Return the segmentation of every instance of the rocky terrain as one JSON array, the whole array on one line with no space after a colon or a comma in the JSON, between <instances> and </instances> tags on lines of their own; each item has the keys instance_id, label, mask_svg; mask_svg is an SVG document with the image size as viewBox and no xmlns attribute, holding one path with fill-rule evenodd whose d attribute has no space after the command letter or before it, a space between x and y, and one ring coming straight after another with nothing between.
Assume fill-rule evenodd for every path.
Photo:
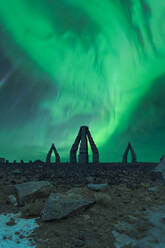
<instances>
[{"instance_id":1,"label":"rocky terrain","mask_svg":"<svg viewBox=\"0 0 165 248\"><path fill-rule=\"evenodd\" d=\"M154 206L165 205L165 185L159 173L157 174L150 170L133 169L129 170L114 171L110 173L106 171L100 175L94 175L67 173L58 177L52 170L42 171L26 170L22 171L18 169L5 171L0 168L0 213L14 213L23 218L30 218L35 217L39 226L28 238L36 243L36 248L72 248L76 247L91 248L116 248L115 244L116 240L114 235L114 231L128 235L138 240L145 237L147 231L151 228L152 224L144 217L147 210ZM125 229L121 226L116 224L123 221L136 226L134 230ZM15 225L15 221L11 218L8 225ZM123 248L131 248L131 245L127 245Z\"/></svg>"}]
</instances>

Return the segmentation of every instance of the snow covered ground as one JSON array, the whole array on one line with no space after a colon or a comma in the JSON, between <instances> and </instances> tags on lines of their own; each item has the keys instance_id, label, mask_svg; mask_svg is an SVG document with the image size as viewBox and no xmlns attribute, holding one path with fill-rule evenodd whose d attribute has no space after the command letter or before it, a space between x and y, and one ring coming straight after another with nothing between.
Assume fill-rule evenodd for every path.
<instances>
[{"instance_id":1,"label":"snow covered ground","mask_svg":"<svg viewBox=\"0 0 165 248\"><path fill-rule=\"evenodd\" d=\"M130 247L135 248L165 248L165 206L158 206L154 207L150 210L146 211L145 217L150 223L154 225L154 226L151 225L150 229L146 232L145 237L142 238L137 240L132 238L127 235L114 231L113 230L113 234L116 240L115 245L116 248L121 248L125 246L126 245L130 245ZM136 224L131 224L123 222L121 224L121 222L116 224L116 226L122 226L127 230L136 229Z\"/></svg>"},{"instance_id":2,"label":"snow covered ground","mask_svg":"<svg viewBox=\"0 0 165 248\"><path fill-rule=\"evenodd\" d=\"M11 214L3 215L5 214L0 214L0 248L35 248L36 246L31 243L27 236L30 235L35 228L38 227L38 224L37 224L35 219L25 219L16 217L15 215L10 213ZM5 224L8 223L11 219L12 217L16 223L13 225L9 225Z\"/></svg>"},{"instance_id":3,"label":"snow covered ground","mask_svg":"<svg viewBox=\"0 0 165 248\"><path fill-rule=\"evenodd\" d=\"M137 240L132 238L125 234L117 232L118 231L113 231L113 234L116 240L115 245L116 248L122 248L126 245L130 245L130 247L135 248L165 248L165 206L156 206L146 212L145 216L143 215L150 223L154 225L154 226L151 225L150 229L145 233L145 237ZM25 219L16 217L14 214L6 214L8 215L0 214L0 248L34 248L37 246L33 243L27 238L38 225L35 218L31 219ZM123 222L118 222L115 226L124 230L132 230L137 228L136 224L132 224ZM12 217L16 223L10 226L6 224ZM136 223L136 217L129 216L134 219Z\"/></svg>"}]
</instances>

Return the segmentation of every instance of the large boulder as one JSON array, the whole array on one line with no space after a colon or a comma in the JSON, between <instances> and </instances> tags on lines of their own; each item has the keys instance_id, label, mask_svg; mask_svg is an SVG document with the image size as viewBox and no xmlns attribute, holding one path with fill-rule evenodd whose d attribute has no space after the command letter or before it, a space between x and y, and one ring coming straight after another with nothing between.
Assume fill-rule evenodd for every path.
<instances>
[{"instance_id":1,"label":"large boulder","mask_svg":"<svg viewBox=\"0 0 165 248\"><path fill-rule=\"evenodd\" d=\"M28 182L20 184L16 184L15 186L15 190L17 202L19 206L24 206L25 204L25 202L27 202L30 200L35 199L33 200L40 198L44 198L48 197L50 193L53 189L53 185L48 181L32 181Z\"/></svg>"},{"instance_id":2,"label":"large boulder","mask_svg":"<svg viewBox=\"0 0 165 248\"><path fill-rule=\"evenodd\" d=\"M58 220L68 216L69 215L73 212L77 210L82 208L86 208L94 204L95 204L95 199L90 199L78 193L69 191L65 193L56 193L58 194L51 193L45 204L45 205L42 211L41 212L41 218L43 221Z\"/></svg>"}]
</instances>

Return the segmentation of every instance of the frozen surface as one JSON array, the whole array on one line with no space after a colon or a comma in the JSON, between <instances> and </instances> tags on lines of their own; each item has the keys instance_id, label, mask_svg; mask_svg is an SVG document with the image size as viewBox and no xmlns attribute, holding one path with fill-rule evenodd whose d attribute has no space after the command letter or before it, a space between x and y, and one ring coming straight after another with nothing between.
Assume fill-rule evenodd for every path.
<instances>
[{"instance_id":1,"label":"frozen surface","mask_svg":"<svg viewBox=\"0 0 165 248\"><path fill-rule=\"evenodd\" d=\"M35 248L36 246L31 244L30 240L27 238L38 225L35 219L28 219L18 218L14 216L16 215L9 213L11 214L3 215L5 214L0 214L0 248L30 248ZM14 218L16 224L11 226L5 224L9 221L10 221L10 218ZM19 238L20 234L24 236L24 238ZM19 232L19 234L15 234L15 232ZM6 237L5 239L3 238Z\"/></svg>"},{"instance_id":2,"label":"frozen surface","mask_svg":"<svg viewBox=\"0 0 165 248\"><path fill-rule=\"evenodd\" d=\"M155 227L150 227L149 231L146 232L146 236L144 238L137 240L130 237L128 235L122 234L116 231L113 231L113 234L116 240L115 245L116 248L122 248L126 245L132 245L132 248L160 248L165 248L165 206L157 206L151 208L153 209L146 211L145 215L142 216L149 220ZM5 215L0 213L0 248L34 248L37 246L33 244L32 245L28 237L38 225L35 218L29 219L18 218L13 214L9 214ZM131 230L136 228L136 224L131 224L124 222L119 222L115 225L121 227L121 230ZM11 217L15 219L16 224L11 226L5 225L10 219ZM23 238L19 238L19 235L22 235L25 237ZM19 232L18 236L15 232ZM6 239L2 238L6 235ZM136 221L136 217L131 217L134 218ZM16 243L19 242L21 243Z\"/></svg>"},{"instance_id":3,"label":"frozen surface","mask_svg":"<svg viewBox=\"0 0 165 248\"><path fill-rule=\"evenodd\" d=\"M141 239L137 240L132 238L127 235L119 233L120 232L113 231L113 234L116 240L115 245L116 248L121 248L125 246L126 245L132 245L132 248L136 247L137 248L165 248L165 234L164 236L165 230L165 206L156 206L158 207L154 207L150 210L146 211L146 214L143 216L151 223L155 226L153 227L151 226L145 237ZM122 230L124 227L127 231L130 227L131 229L131 224L125 223L126 222L120 223L122 222L118 223L117 224L117 225L122 224ZM132 229L133 228L136 228L136 224L132 224Z\"/></svg>"}]
</instances>

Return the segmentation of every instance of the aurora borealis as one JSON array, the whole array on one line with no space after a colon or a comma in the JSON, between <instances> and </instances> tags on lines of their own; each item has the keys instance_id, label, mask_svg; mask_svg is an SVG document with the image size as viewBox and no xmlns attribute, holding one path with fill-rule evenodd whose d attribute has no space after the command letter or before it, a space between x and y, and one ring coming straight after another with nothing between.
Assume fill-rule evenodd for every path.
<instances>
[{"instance_id":1,"label":"aurora borealis","mask_svg":"<svg viewBox=\"0 0 165 248\"><path fill-rule=\"evenodd\" d=\"M101 162L120 161L129 140L137 155L137 159L143 161L159 161L161 155L165 153L165 103L164 99L165 85L165 0L91 0L87 1L77 0L1 0L0 5L0 109L1 113L0 122L0 157L4 157L10 160L25 160L45 159L50 146L54 143L63 161L68 161L70 149L78 133L80 126L87 125L99 150Z\"/></svg>"}]
</instances>

